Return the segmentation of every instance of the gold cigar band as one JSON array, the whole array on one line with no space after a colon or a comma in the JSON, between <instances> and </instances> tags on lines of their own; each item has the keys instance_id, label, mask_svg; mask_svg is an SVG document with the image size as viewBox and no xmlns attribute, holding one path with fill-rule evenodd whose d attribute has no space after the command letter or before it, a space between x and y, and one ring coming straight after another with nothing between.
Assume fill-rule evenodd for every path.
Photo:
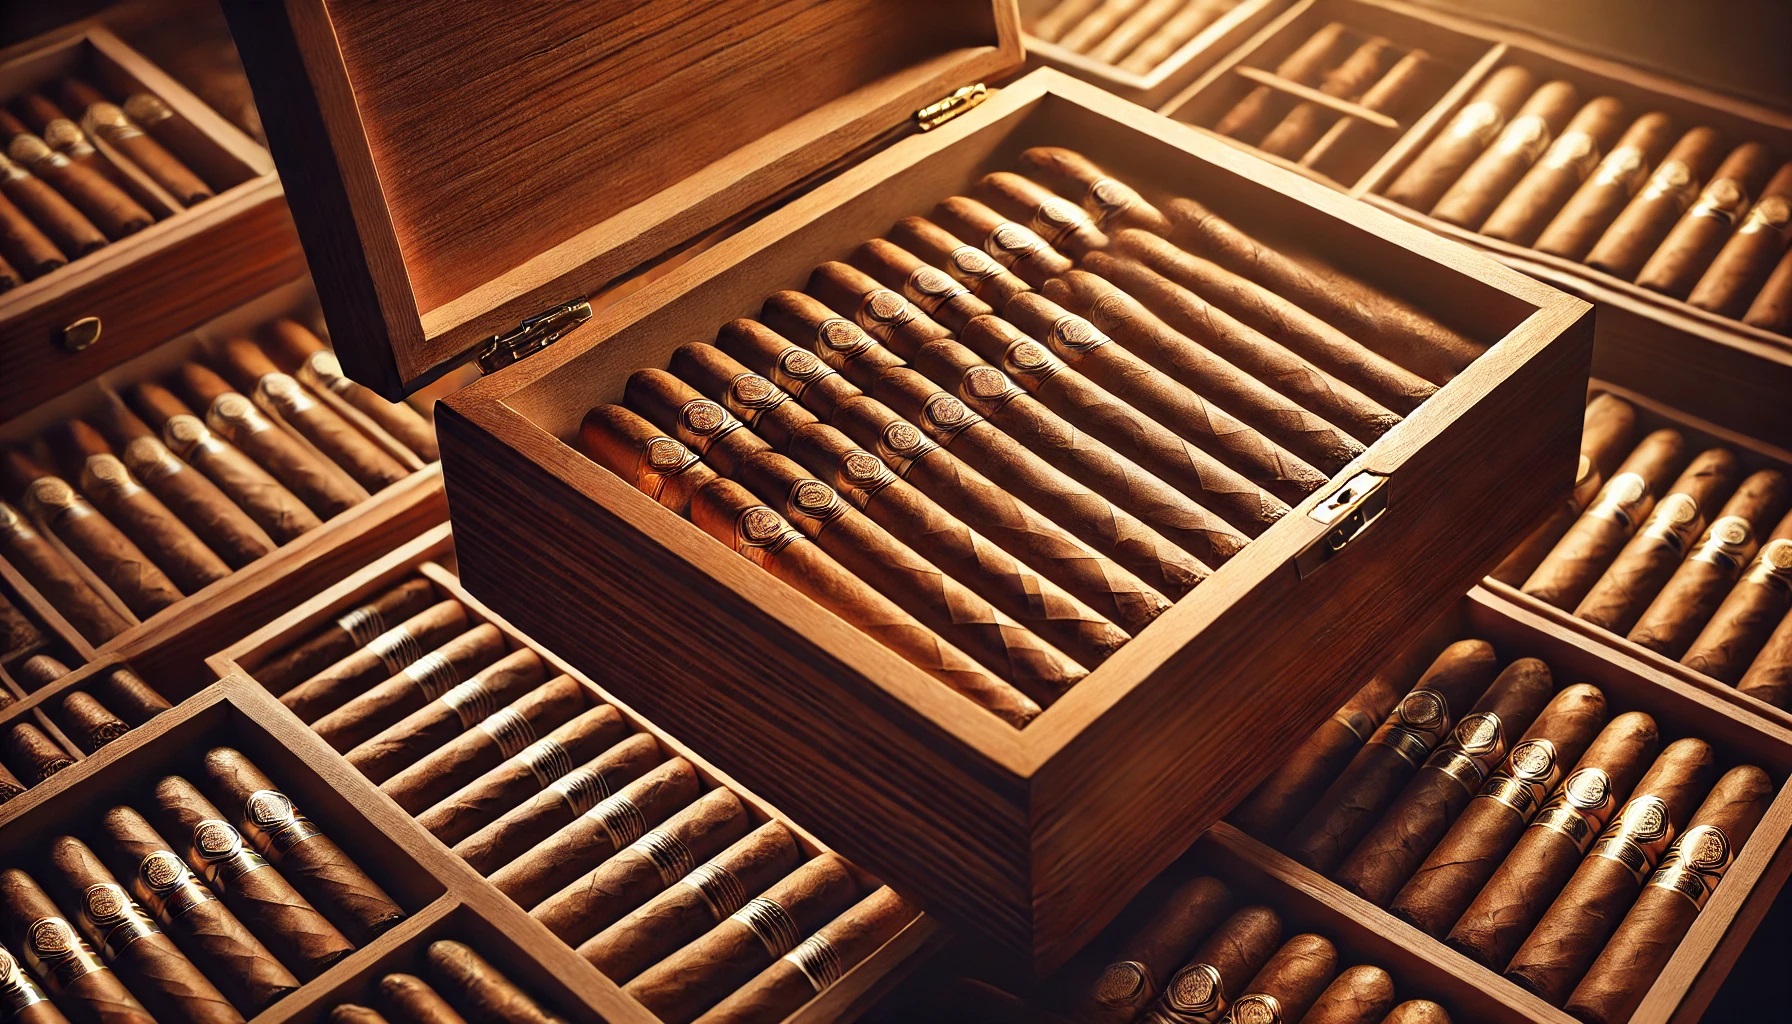
<instances>
[{"instance_id":1,"label":"gold cigar band","mask_svg":"<svg viewBox=\"0 0 1792 1024\"><path fill-rule=\"evenodd\" d=\"M581 767L563 776L546 787L547 791L556 794L564 801L575 817L586 813L600 802L613 794L606 773L587 767Z\"/></svg>"},{"instance_id":2,"label":"gold cigar band","mask_svg":"<svg viewBox=\"0 0 1792 1024\"><path fill-rule=\"evenodd\" d=\"M450 689L437 699L442 706L454 713L461 725L462 731L468 731L498 710L497 699L483 684L482 680L476 677Z\"/></svg>"},{"instance_id":3,"label":"gold cigar band","mask_svg":"<svg viewBox=\"0 0 1792 1024\"><path fill-rule=\"evenodd\" d=\"M1450 729L1451 719L1447 700L1442 694L1428 688L1418 688L1409 692L1368 742L1387 746L1415 768L1422 766L1433 748Z\"/></svg>"},{"instance_id":4,"label":"gold cigar band","mask_svg":"<svg viewBox=\"0 0 1792 1024\"><path fill-rule=\"evenodd\" d=\"M83 489L92 492L109 492L119 499L128 499L144 493L144 488L140 486L122 462L114 455L103 453L90 456L83 469L82 477Z\"/></svg>"},{"instance_id":5,"label":"gold cigar band","mask_svg":"<svg viewBox=\"0 0 1792 1024\"><path fill-rule=\"evenodd\" d=\"M114 961L132 942L144 937L161 933L161 929L121 887L112 883L96 883L88 887L83 894L81 919L90 940L99 947L106 961Z\"/></svg>"},{"instance_id":6,"label":"gold cigar band","mask_svg":"<svg viewBox=\"0 0 1792 1024\"><path fill-rule=\"evenodd\" d=\"M1605 858L1620 863L1630 871L1640 886L1673 838L1674 830L1665 802L1659 797L1652 795L1633 797L1593 846L1588 856Z\"/></svg>"},{"instance_id":7,"label":"gold cigar band","mask_svg":"<svg viewBox=\"0 0 1792 1024\"><path fill-rule=\"evenodd\" d=\"M28 1006L43 1002L47 1002L49 998L11 953L0 946L0 1016L9 1019Z\"/></svg>"},{"instance_id":8,"label":"gold cigar band","mask_svg":"<svg viewBox=\"0 0 1792 1024\"><path fill-rule=\"evenodd\" d=\"M284 373L269 373L261 378L257 385L257 390L268 406L286 416L302 415L316 408L318 404L294 378Z\"/></svg>"},{"instance_id":9,"label":"gold cigar band","mask_svg":"<svg viewBox=\"0 0 1792 1024\"><path fill-rule=\"evenodd\" d=\"M601 801L584 815L601 826L610 840L613 851L622 851L646 833L647 827L644 816L625 793L618 793Z\"/></svg>"},{"instance_id":10,"label":"gold cigar band","mask_svg":"<svg viewBox=\"0 0 1792 1024\"><path fill-rule=\"evenodd\" d=\"M1777 587L1782 593L1792 592L1792 539L1781 538L1770 541L1763 547L1744 579L1747 583Z\"/></svg>"},{"instance_id":11,"label":"gold cigar band","mask_svg":"<svg viewBox=\"0 0 1792 1024\"><path fill-rule=\"evenodd\" d=\"M19 512L7 503L0 501L0 533L22 541L30 540L36 536L36 532Z\"/></svg>"},{"instance_id":12,"label":"gold cigar band","mask_svg":"<svg viewBox=\"0 0 1792 1024\"><path fill-rule=\"evenodd\" d=\"M426 700L434 700L462 681L459 667L439 650L433 651L414 661L399 673L411 681L423 694Z\"/></svg>"},{"instance_id":13,"label":"gold cigar band","mask_svg":"<svg viewBox=\"0 0 1792 1024\"><path fill-rule=\"evenodd\" d=\"M110 102L96 102L88 107L85 117L87 122L99 136L112 143L127 141L143 135L142 130L130 119L122 108Z\"/></svg>"},{"instance_id":14,"label":"gold cigar band","mask_svg":"<svg viewBox=\"0 0 1792 1024\"><path fill-rule=\"evenodd\" d=\"M1075 231L1085 227L1093 227L1093 221L1083 209L1070 201L1054 195L1042 200L1034 212L1030 225L1033 231L1053 247L1058 246Z\"/></svg>"},{"instance_id":15,"label":"gold cigar band","mask_svg":"<svg viewBox=\"0 0 1792 1024\"><path fill-rule=\"evenodd\" d=\"M1428 766L1455 780L1471 795L1479 791L1489 771L1505 756L1506 750L1503 724L1496 713L1480 712L1465 717L1457 726L1449 744L1435 752L1427 762Z\"/></svg>"},{"instance_id":16,"label":"gold cigar band","mask_svg":"<svg viewBox=\"0 0 1792 1024\"><path fill-rule=\"evenodd\" d=\"M1515 746L1502 767L1487 783L1480 795L1496 801L1512 809L1524 820L1529 821L1560 780L1562 764L1555 745L1549 739L1539 738L1524 741Z\"/></svg>"},{"instance_id":17,"label":"gold cigar band","mask_svg":"<svg viewBox=\"0 0 1792 1024\"><path fill-rule=\"evenodd\" d=\"M82 160L94 155L96 151L81 128L73 120L66 118L55 118L45 124L42 134L43 141L51 148L66 155L73 160Z\"/></svg>"},{"instance_id":18,"label":"gold cigar band","mask_svg":"<svg viewBox=\"0 0 1792 1024\"><path fill-rule=\"evenodd\" d=\"M536 739L534 728L529 719L513 707L506 707L479 723L477 729L493 741L502 757L507 759L515 756Z\"/></svg>"},{"instance_id":19,"label":"gold cigar band","mask_svg":"<svg viewBox=\"0 0 1792 1024\"><path fill-rule=\"evenodd\" d=\"M1483 146L1490 142L1505 124L1505 115L1493 101L1481 100L1470 104L1463 108L1452 122L1448 134L1456 139L1476 142Z\"/></svg>"},{"instance_id":20,"label":"gold cigar band","mask_svg":"<svg viewBox=\"0 0 1792 1024\"><path fill-rule=\"evenodd\" d=\"M1618 188L1628 193L1633 193L1641 183L1640 179L1647 167L1644 155L1641 150L1633 146L1620 146L1609 153L1600 164L1591 178L1595 186L1605 188Z\"/></svg>"},{"instance_id":21,"label":"gold cigar band","mask_svg":"<svg viewBox=\"0 0 1792 1024\"><path fill-rule=\"evenodd\" d=\"M140 125L154 125L173 118L173 111L160 97L149 93L138 93L127 97L123 106L124 112L134 121Z\"/></svg>"},{"instance_id":22,"label":"gold cigar band","mask_svg":"<svg viewBox=\"0 0 1792 1024\"><path fill-rule=\"evenodd\" d=\"M953 249L946 259L948 272L953 278L976 294L985 282L1002 274L1002 267L986 253L973 246L961 244Z\"/></svg>"},{"instance_id":23,"label":"gold cigar band","mask_svg":"<svg viewBox=\"0 0 1792 1024\"><path fill-rule=\"evenodd\" d=\"M352 609L337 619L337 626L350 637L352 642L358 647L365 647L387 630L383 620L383 613L376 604L369 603Z\"/></svg>"},{"instance_id":24,"label":"gold cigar band","mask_svg":"<svg viewBox=\"0 0 1792 1024\"><path fill-rule=\"evenodd\" d=\"M1010 344L1003 354L1003 370L1012 376L1027 380L1035 387L1050 380L1065 368L1065 364L1033 339L1023 336Z\"/></svg>"},{"instance_id":25,"label":"gold cigar band","mask_svg":"<svg viewBox=\"0 0 1792 1024\"><path fill-rule=\"evenodd\" d=\"M839 371L849 362L871 350L875 344L866 332L851 321L838 317L831 317L821 322L816 328L813 349L814 354L831 369Z\"/></svg>"},{"instance_id":26,"label":"gold cigar band","mask_svg":"<svg viewBox=\"0 0 1792 1024\"><path fill-rule=\"evenodd\" d=\"M994 415L1023 393L1005 374L990 365L977 365L966 369L961 376L957 391L960 399L979 414L985 416ZM952 421L948 420L941 429L949 429ZM927 415L932 403L923 412ZM962 427L953 430L954 435Z\"/></svg>"},{"instance_id":27,"label":"gold cigar band","mask_svg":"<svg viewBox=\"0 0 1792 1024\"><path fill-rule=\"evenodd\" d=\"M133 883L133 888L138 899L151 910L162 923L169 924L195 907L217 898L198 878L179 856L168 850L156 850L145 856L139 864Z\"/></svg>"},{"instance_id":28,"label":"gold cigar band","mask_svg":"<svg viewBox=\"0 0 1792 1024\"><path fill-rule=\"evenodd\" d=\"M1112 178L1101 177L1091 183L1083 201L1084 208L1092 215L1096 226L1104 230L1114 217L1142 200L1136 190Z\"/></svg>"},{"instance_id":29,"label":"gold cigar band","mask_svg":"<svg viewBox=\"0 0 1792 1024\"><path fill-rule=\"evenodd\" d=\"M420 643L404 624L383 632L364 648L378 659L390 675L396 675L407 666L422 657L424 653Z\"/></svg>"},{"instance_id":30,"label":"gold cigar band","mask_svg":"<svg viewBox=\"0 0 1792 1024\"><path fill-rule=\"evenodd\" d=\"M786 514L791 522L804 521L812 523L817 533L846 513L850 507L832 488L822 481L810 478L802 478L793 482L786 496Z\"/></svg>"},{"instance_id":31,"label":"gold cigar band","mask_svg":"<svg viewBox=\"0 0 1792 1024\"><path fill-rule=\"evenodd\" d=\"M810 984L814 993L820 993L839 981L845 972L843 961L837 949L824 935L816 934L801 942L782 958L800 972Z\"/></svg>"},{"instance_id":32,"label":"gold cigar band","mask_svg":"<svg viewBox=\"0 0 1792 1024\"><path fill-rule=\"evenodd\" d=\"M1599 160L1600 152L1595 140L1584 131L1567 131L1551 145L1542 162L1548 169L1572 171L1578 178L1585 178Z\"/></svg>"},{"instance_id":33,"label":"gold cigar band","mask_svg":"<svg viewBox=\"0 0 1792 1024\"><path fill-rule=\"evenodd\" d=\"M41 477L32 481L25 494L25 504L27 511L46 523L53 524L63 519L78 520L96 514L88 503L82 498L62 479L54 477Z\"/></svg>"},{"instance_id":34,"label":"gold cigar band","mask_svg":"<svg viewBox=\"0 0 1792 1024\"><path fill-rule=\"evenodd\" d=\"M915 462L936 450L940 447L916 427L904 421L893 421L885 426L880 433L877 446L877 455L886 466L898 476L905 477Z\"/></svg>"},{"instance_id":35,"label":"gold cigar band","mask_svg":"<svg viewBox=\"0 0 1792 1024\"><path fill-rule=\"evenodd\" d=\"M736 519L734 549L756 564L764 567L791 544L804 539L802 534L790 525L772 509L763 505L756 505L743 510Z\"/></svg>"},{"instance_id":36,"label":"gold cigar band","mask_svg":"<svg viewBox=\"0 0 1792 1024\"><path fill-rule=\"evenodd\" d=\"M1522 155L1534 162L1541 156L1550 143L1551 133L1547 123L1542 117L1533 114L1519 117L1508 124L1495 145L1495 151L1503 155Z\"/></svg>"},{"instance_id":37,"label":"gold cigar band","mask_svg":"<svg viewBox=\"0 0 1792 1024\"><path fill-rule=\"evenodd\" d=\"M1272 995L1265 993L1252 993L1243 996L1234 1003L1223 1019L1231 1024L1282 1024L1283 1020L1282 1008L1278 1000Z\"/></svg>"},{"instance_id":38,"label":"gold cigar band","mask_svg":"<svg viewBox=\"0 0 1792 1024\"><path fill-rule=\"evenodd\" d=\"M971 293L951 276L935 267L923 264L915 267L906 278L903 287L904 295L930 315L935 313L947 303Z\"/></svg>"},{"instance_id":39,"label":"gold cigar band","mask_svg":"<svg viewBox=\"0 0 1792 1024\"><path fill-rule=\"evenodd\" d=\"M1696 499L1683 492L1672 492L1662 499L1644 522L1639 534L1670 549L1677 555L1683 554L1701 526L1701 515Z\"/></svg>"},{"instance_id":40,"label":"gold cigar band","mask_svg":"<svg viewBox=\"0 0 1792 1024\"><path fill-rule=\"evenodd\" d=\"M1763 198L1749 211L1738 231L1739 235L1770 232L1785 239L1792 227L1792 205L1785 196L1773 195Z\"/></svg>"},{"instance_id":41,"label":"gold cigar band","mask_svg":"<svg viewBox=\"0 0 1792 1024\"><path fill-rule=\"evenodd\" d=\"M8 182L23 180L32 177L30 172L16 163L4 152L0 152L0 180Z\"/></svg>"},{"instance_id":42,"label":"gold cigar band","mask_svg":"<svg viewBox=\"0 0 1792 1024\"><path fill-rule=\"evenodd\" d=\"M164 426L163 433L165 443L182 457L194 461L224 450L224 445L199 418L188 414L182 414L171 417Z\"/></svg>"},{"instance_id":43,"label":"gold cigar band","mask_svg":"<svg viewBox=\"0 0 1792 1024\"><path fill-rule=\"evenodd\" d=\"M1711 218L1727 225L1734 224L1749 203L1749 194L1739 180L1734 178L1719 178L1707 185L1690 211L1690 216Z\"/></svg>"},{"instance_id":44,"label":"gold cigar band","mask_svg":"<svg viewBox=\"0 0 1792 1024\"><path fill-rule=\"evenodd\" d=\"M516 759L527 767L536 780L539 787L545 788L571 771L574 767L571 755L560 742L551 737L544 737L528 746L516 755Z\"/></svg>"},{"instance_id":45,"label":"gold cigar band","mask_svg":"<svg viewBox=\"0 0 1792 1024\"><path fill-rule=\"evenodd\" d=\"M1642 193L1642 199L1647 202L1668 199L1683 210L1692 201L1695 181L1690 167L1681 160L1665 160L1651 175Z\"/></svg>"},{"instance_id":46,"label":"gold cigar band","mask_svg":"<svg viewBox=\"0 0 1792 1024\"><path fill-rule=\"evenodd\" d=\"M648 440L639 453L634 473L634 482L637 488L657 502L665 503L668 482L680 476L700 461L697 455L684 445L671 437L657 436Z\"/></svg>"},{"instance_id":47,"label":"gold cigar band","mask_svg":"<svg viewBox=\"0 0 1792 1024\"><path fill-rule=\"evenodd\" d=\"M741 924L758 937L771 957L780 957L795 947L802 937L801 929L786 909L774 900L761 896L750 900L729 918Z\"/></svg>"},{"instance_id":48,"label":"gold cigar band","mask_svg":"<svg viewBox=\"0 0 1792 1024\"><path fill-rule=\"evenodd\" d=\"M943 391L932 395L923 403L919 424L924 432L937 444L947 446L959 433L984 420L958 398Z\"/></svg>"},{"instance_id":49,"label":"gold cigar band","mask_svg":"<svg viewBox=\"0 0 1792 1024\"><path fill-rule=\"evenodd\" d=\"M670 887L695 869L695 859L688 846L676 835L663 829L655 829L644 834L628 847L650 863L655 869L665 886Z\"/></svg>"},{"instance_id":50,"label":"gold cigar band","mask_svg":"<svg viewBox=\"0 0 1792 1024\"><path fill-rule=\"evenodd\" d=\"M1649 885L1678 892L1687 897L1697 908L1702 909L1734 859L1735 852L1729 839L1720 827L1703 823L1688 829L1665 854L1659 867L1649 881Z\"/></svg>"},{"instance_id":51,"label":"gold cigar band","mask_svg":"<svg viewBox=\"0 0 1792 1024\"><path fill-rule=\"evenodd\" d=\"M62 917L49 916L34 920L24 931L24 956L34 974L43 977L52 990L65 991L71 983L89 974L106 968L92 949Z\"/></svg>"},{"instance_id":52,"label":"gold cigar band","mask_svg":"<svg viewBox=\"0 0 1792 1024\"><path fill-rule=\"evenodd\" d=\"M1638 513L1648 496L1648 484L1640 475L1633 472L1626 472L1613 477L1601 490L1593 505L1587 510L1586 515L1591 518L1608 520L1628 529L1634 524Z\"/></svg>"},{"instance_id":53,"label":"gold cigar band","mask_svg":"<svg viewBox=\"0 0 1792 1024\"><path fill-rule=\"evenodd\" d=\"M1118 1009L1130 1009L1139 998L1150 993L1154 989L1152 973L1148 965L1138 961L1124 961L1107 964L1099 974L1093 987L1093 998L1101 1006Z\"/></svg>"},{"instance_id":54,"label":"gold cigar band","mask_svg":"<svg viewBox=\"0 0 1792 1024\"><path fill-rule=\"evenodd\" d=\"M1034 231L1017 223L1004 221L993 228L985 238L984 251L1001 266L1009 270L1051 247Z\"/></svg>"},{"instance_id":55,"label":"gold cigar band","mask_svg":"<svg viewBox=\"0 0 1792 1024\"><path fill-rule=\"evenodd\" d=\"M773 382L793 397L800 399L812 383L836 373L813 353L794 347L782 350L773 369Z\"/></svg>"},{"instance_id":56,"label":"gold cigar band","mask_svg":"<svg viewBox=\"0 0 1792 1024\"><path fill-rule=\"evenodd\" d=\"M1709 563L1733 572L1737 571L1752 558L1755 552L1755 542L1750 522L1739 516L1723 516L1714 522L1700 539L1696 548L1687 560Z\"/></svg>"},{"instance_id":57,"label":"gold cigar band","mask_svg":"<svg viewBox=\"0 0 1792 1024\"><path fill-rule=\"evenodd\" d=\"M755 425L763 414L789 401L789 396L764 377L750 372L736 375L729 383L725 393L727 409L750 426Z\"/></svg>"},{"instance_id":58,"label":"gold cigar band","mask_svg":"<svg viewBox=\"0 0 1792 1024\"><path fill-rule=\"evenodd\" d=\"M20 134L13 137L8 147L8 154L14 160L35 170L44 167L59 169L71 165L67 156L53 149L41 138L28 134Z\"/></svg>"},{"instance_id":59,"label":"gold cigar band","mask_svg":"<svg viewBox=\"0 0 1792 1024\"><path fill-rule=\"evenodd\" d=\"M1228 1008L1222 977L1215 966L1205 963L1193 963L1183 967L1172 976L1154 1007L1142 1020L1142 1024L1211 1024L1221 1018Z\"/></svg>"},{"instance_id":60,"label":"gold cigar band","mask_svg":"<svg viewBox=\"0 0 1792 1024\"><path fill-rule=\"evenodd\" d=\"M299 812L291 799L279 791L263 789L253 792L245 799L243 814L243 832L249 842L263 857L275 861L303 841L322 835L321 831L306 817Z\"/></svg>"},{"instance_id":61,"label":"gold cigar band","mask_svg":"<svg viewBox=\"0 0 1792 1024\"><path fill-rule=\"evenodd\" d=\"M245 396L232 392L219 395L210 406L206 418L207 424L214 430L233 440L277 429Z\"/></svg>"},{"instance_id":62,"label":"gold cigar band","mask_svg":"<svg viewBox=\"0 0 1792 1024\"><path fill-rule=\"evenodd\" d=\"M720 405L707 399L695 399L688 402L679 410L678 417L684 441L700 455L705 455L715 442L741 428L742 424Z\"/></svg>"},{"instance_id":63,"label":"gold cigar band","mask_svg":"<svg viewBox=\"0 0 1792 1024\"><path fill-rule=\"evenodd\" d=\"M732 914L746 902L747 896L743 883L727 868L712 861L701 865L681 879L679 883L693 889L704 901L714 920L719 923Z\"/></svg>"},{"instance_id":64,"label":"gold cigar band","mask_svg":"<svg viewBox=\"0 0 1792 1024\"><path fill-rule=\"evenodd\" d=\"M1056 319L1046 334L1045 341L1055 354L1073 364L1083 355L1110 343L1111 339L1097 329L1085 318L1072 314L1067 314Z\"/></svg>"},{"instance_id":65,"label":"gold cigar band","mask_svg":"<svg viewBox=\"0 0 1792 1024\"><path fill-rule=\"evenodd\" d=\"M856 507L862 509L868 506L873 498L895 480L896 476L877 456L861 449L854 448L848 451L840 458L835 475L835 489Z\"/></svg>"},{"instance_id":66,"label":"gold cigar band","mask_svg":"<svg viewBox=\"0 0 1792 1024\"><path fill-rule=\"evenodd\" d=\"M855 318L859 326L867 333L888 344L901 327L914 321L915 315L913 307L905 298L890 289L879 288L865 294L861 299Z\"/></svg>"},{"instance_id":67,"label":"gold cigar band","mask_svg":"<svg viewBox=\"0 0 1792 1024\"><path fill-rule=\"evenodd\" d=\"M159 440L148 436L139 436L125 446L122 456L124 463L138 479L147 482L166 479L180 473L186 467Z\"/></svg>"}]
</instances>

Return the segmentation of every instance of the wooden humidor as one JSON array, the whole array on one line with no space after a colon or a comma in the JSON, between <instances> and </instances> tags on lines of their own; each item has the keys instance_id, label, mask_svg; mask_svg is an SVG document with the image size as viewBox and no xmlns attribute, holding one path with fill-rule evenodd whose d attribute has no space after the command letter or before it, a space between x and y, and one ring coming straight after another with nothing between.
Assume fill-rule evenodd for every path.
<instances>
[{"instance_id":1,"label":"wooden humidor","mask_svg":"<svg viewBox=\"0 0 1792 1024\"><path fill-rule=\"evenodd\" d=\"M395 394L480 353L497 372L446 399L439 420L466 589L851 857L949 921L983 930L1047 968L1063 961L1345 695L1339 680L1418 631L1441 595L1458 592L1493 562L1499 545L1566 491L1591 330L1587 307L1447 243L1048 69L1024 77L935 131L889 144L905 116L1020 63L1016 7L854 1L815 24L760 2L747 18L680 11L681 42L649 18L619 33L598 12L563 4L499 31L446 2L394 20L385 7L295 0L279 9L244 3L229 10L282 167L317 184L293 200L301 237L317 259L326 318L365 327L342 359L364 381ZM1191 193L1251 231L1295 233L1347 269L1415 297L1495 346L1426 405L1021 732L981 714L851 627L757 570L583 456L573 441L585 410L619 398L624 378L802 280L807 271L1043 143L1071 146L1154 194ZM581 297L699 233L787 192L823 167L837 173L576 330ZM1315 516L1360 471L1386 478L1387 511L1361 536L1332 535L1336 566L1302 571L1333 531ZM427 61L406 26L412 16L482 28L474 51L444 38ZM618 64L633 45L690 65L651 81ZM808 58L818 46L855 71L824 74ZM687 83L742 83L689 100ZM520 98L547 88L558 100L545 111ZM696 61L688 51L699 35L721 48ZM533 161L497 161L496 143Z\"/></svg>"},{"instance_id":2,"label":"wooden humidor","mask_svg":"<svg viewBox=\"0 0 1792 1024\"><path fill-rule=\"evenodd\" d=\"M1181 45L1149 71L1137 72L1100 60L1063 45L1023 33L1029 67L1052 67L1101 87L1114 94L1155 110L1260 28L1278 13L1282 0L1242 0ZM1023 29L1063 0L1019 0Z\"/></svg>"}]
</instances>

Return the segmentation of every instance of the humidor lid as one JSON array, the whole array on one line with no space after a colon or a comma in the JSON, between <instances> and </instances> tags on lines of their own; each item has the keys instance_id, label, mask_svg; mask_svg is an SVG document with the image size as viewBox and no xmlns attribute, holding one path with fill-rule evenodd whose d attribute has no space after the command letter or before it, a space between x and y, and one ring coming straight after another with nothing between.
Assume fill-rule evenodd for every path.
<instances>
[{"instance_id":1,"label":"humidor lid","mask_svg":"<svg viewBox=\"0 0 1792 1024\"><path fill-rule=\"evenodd\" d=\"M427 0L398 4L367 0L230 0L226 4L340 358L348 374L392 399L419 388L547 309L592 295L714 230L764 207L912 123L917 112L963 88L1017 69L1023 60L1015 0L721 0L699 3L544 0Z\"/></svg>"}]
</instances>

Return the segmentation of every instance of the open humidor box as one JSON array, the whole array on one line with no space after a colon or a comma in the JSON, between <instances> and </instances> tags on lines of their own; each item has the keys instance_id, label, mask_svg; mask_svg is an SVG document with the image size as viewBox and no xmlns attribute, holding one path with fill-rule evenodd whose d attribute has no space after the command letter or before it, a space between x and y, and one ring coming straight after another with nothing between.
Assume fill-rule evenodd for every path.
<instances>
[{"instance_id":1,"label":"open humidor box","mask_svg":"<svg viewBox=\"0 0 1792 1024\"><path fill-rule=\"evenodd\" d=\"M1106 89L1114 94L1155 110L1208 69L1215 60L1227 54L1277 14L1285 0L1241 0L1185 40L1148 70L1127 68L1054 41L1040 38L1024 30L1056 7L1075 0L1019 0L1029 67L1052 67ZM1167 30L1162 24L1150 36ZM1202 0L1185 0L1185 7Z\"/></svg>"},{"instance_id":2,"label":"open humidor box","mask_svg":"<svg viewBox=\"0 0 1792 1024\"><path fill-rule=\"evenodd\" d=\"M858 155L834 177L728 238L557 343L447 398L438 415L462 576L470 592L931 912L991 935L1046 969L1066 959L1346 695L1340 681L1419 630L1443 594L1458 593L1493 562L1502 543L1567 492L1591 336L1588 307L1459 248L1048 69L1023 78L939 129ZM1423 303L1492 347L1423 406L1029 725L1017 731L968 703L601 468L574 447L579 420L591 406L619 399L625 378L803 280L809 270L1043 143L1071 146L1151 194L1192 194L1247 230L1302 241L1338 266ZM812 26L762 2L748 19L681 9L679 26L722 47L655 80L608 77L629 47L672 45L653 18L602 34L598 13L556 4L557 18L481 30L472 54L439 38L426 75L397 75L421 59L404 24L355 2L231 5L230 14L281 165L320 184L294 200L302 239L333 266L318 277L327 318L366 347L343 361L385 387L410 387L531 315L631 271L632 265L889 135L903 116L1019 60L1016 8L865 2L829 8L826 42L866 75L814 96ZM1310 516L1360 471L1386 476L1387 512L1354 540ZM507 175L451 198L408 172L421 163ZM788 119L716 140L714 119L750 92L754 114L782 109ZM482 141L503 134L510 152L585 152L575 167L493 162ZM1295 562L1330 536L1336 564L1306 576ZM498 92L560 96L549 113ZM453 108L455 133L416 135ZM446 261L456 251L486 254L475 268ZM617 160L615 174L594 179L593 158ZM625 187L687 175L658 192ZM681 90L693 82L710 88L696 105ZM577 233L548 229L579 214ZM304 75L319 91L283 88ZM335 258L365 245L364 262Z\"/></svg>"}]
</instances>

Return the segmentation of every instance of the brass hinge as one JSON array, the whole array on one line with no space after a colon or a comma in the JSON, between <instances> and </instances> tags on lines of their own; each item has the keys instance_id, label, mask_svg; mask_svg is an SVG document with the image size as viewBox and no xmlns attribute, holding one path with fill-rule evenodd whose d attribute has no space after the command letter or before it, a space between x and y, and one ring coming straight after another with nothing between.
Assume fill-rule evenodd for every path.
<instances>
[{"instance_id":1,"label":"brass hinge","mask_svg":"<svg viewBox=\"0 0 1792 1024\"><path fill-rule=\"evenodd\" d=\"M1309 517L1328 526L1326 532L1299 553L1296 560L1298 575L1305 578L1332 560L1385 513L1388 502L1386 488L1388 476L1360 470L1310 512Z\"/></svg>"},{"instance_id":2,"label":"brass hinge","mask_svg":"<svg viewBox=\"0 0 1792 1024\"><path fill-rule=\"evenodd\" d=\"M572 330L590 320L594 312L586 299L577 299L559 304L524 320L513 330L487 339L480 348L476 361L482 372L488 374L517 362L544 349Z\"/></svg>"},{"instance_id":3,"label":"brass hinge","mask_svg":"<svg viewBox=\"0 0 1792 1024\"><path fill-rule=\"evenodd\" d=\"M976 83L957 90L940 100L916 111L913 116L918 129L923 132L930 131L943 125L961 114L978 105L988 98L989 91L985 83Z\"/></svg>"}]
</instances>

